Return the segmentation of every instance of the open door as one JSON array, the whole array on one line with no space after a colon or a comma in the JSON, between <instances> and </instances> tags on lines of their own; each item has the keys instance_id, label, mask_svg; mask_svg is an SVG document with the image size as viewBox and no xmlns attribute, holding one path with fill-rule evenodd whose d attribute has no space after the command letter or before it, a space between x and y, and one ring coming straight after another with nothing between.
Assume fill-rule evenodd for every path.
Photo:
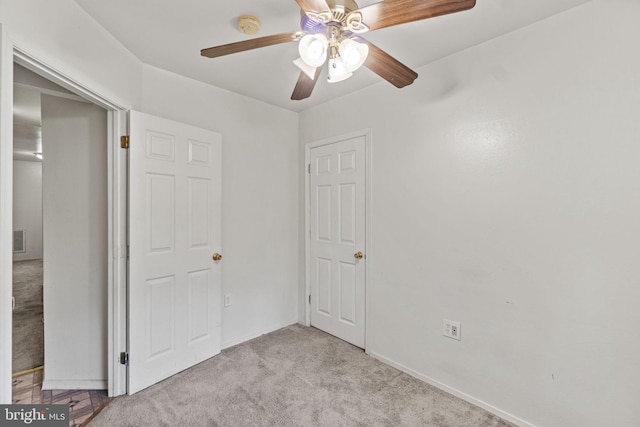
<instances>
[{"instance_id":1,"label":"open door","mask_svg":"<svg viewBox=\"0 0 640 427\"><path fill-rule=\"evenodd\" d=\"M41 93L42 139L42 196L44 344L44 389L108 389L107 367L108 361L107 313L108 277L108 230L107 111L91 103ZM68 354L74 354L76 360L70 363Z\"/></svg>"},{"instance_id":2,"label":"open door","mask_svg":"<svg viewBox=\"0 0 640 427\"><path fill-rule=\"evenodd\" d=\"M128 393L132 394L213 356L220 352L221 298L221 136L214 132L133 111L130 115L129 202L129 246L128 333L129 344Z\"/></svg>"}]
</instances>

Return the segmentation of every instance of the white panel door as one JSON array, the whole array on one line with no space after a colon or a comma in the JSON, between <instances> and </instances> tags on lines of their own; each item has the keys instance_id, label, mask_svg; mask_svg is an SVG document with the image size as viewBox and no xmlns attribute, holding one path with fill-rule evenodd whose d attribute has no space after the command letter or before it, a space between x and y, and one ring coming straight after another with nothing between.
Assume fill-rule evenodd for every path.
<instances>
[{"instance_id":1,"label":"white panel door","mask_svg":"<svg viewBox=\"0 0 640 427\"><path fill-rule=\"evenodd\" d=\"M132 394L215 355L220 352L221 292L221 260L213 260L213 255L221 252L221 136L217 133L133 111L130 115L129 216L129 285L128 302L129 352L128 393Z\"/></svg>"},{"instance_id":2,"label":"white panel door","mask_svg":"<svg viewBox=\"0 0 640 427\"><path fill-rule=\"evenodd\" d=\"M311 325L362 348L365 344L365 217L365 136L347 140L310 149L310 235Z\"/></svg>"}]
</instances>

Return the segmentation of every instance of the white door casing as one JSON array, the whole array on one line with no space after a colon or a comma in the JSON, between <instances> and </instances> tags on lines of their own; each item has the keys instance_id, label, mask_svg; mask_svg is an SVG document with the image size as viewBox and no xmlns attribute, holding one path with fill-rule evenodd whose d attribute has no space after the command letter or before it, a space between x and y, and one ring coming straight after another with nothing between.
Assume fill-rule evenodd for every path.
<instances>
[{"instance_id":1,"label":"white door casing","mask_svg":"<svg viewBox=\"0 0 640 427\"><path fill-rule=\"evenodd\" d=\"M221 252L221 137L218 133L132 111L130 117L129 271L129 356L128 393L132 394L159 381L220 353L221 325L221 261L213 261L212 254Z\"/></svg>"},{"instance_id":2,"label":"white door casing","mask_svg":"<svg viewBox=\"0 0 640 427\"><path fill-rule=\"evenodd\" d=\"M309 185L309 205L310 239L309 245L310 317L311 325L362 348L365 348L365 309L366 217L366 135L362 135L309 149L310 172Z\"/></svg>"},{"instance_id":3,"label":"white door casing","mask_svg":"<svg viewBox=\"0 0 640 427\"><path fill-rule=\"evenodd\" d=\"M1 344L0 349L0 404L10 404L12 400L12 346L10 345L12 337L12 242L11 238L12 234L13 178L13 62L12 43L4 26L0 22L0 340Z\"/></svg>"},{"instance_id":4,"label":"white door casing","mask_svg":"<svg viewBox=\"0 0 640 427\"><path fill-rule=\"evenodd\" d=\"M0 252L0 342L11 342L11 297L12 253L11 249L12 219L12 193L13 135L12 131L13 109L13 66L14 62L32 71L107 110L109 126L108 137L110 144L108 159L108 207L109 253L108 292L108 342L109 352L108 363L108 384L110 396L124 394L126 370L116 362L118 353L125 347L126 319L124 314L126 307L126 250L126 159L119 145L119 137L126 126L126 112L123 107L42 62L28 52L14 45L10 36L0 23L0 229L1 241ZM0 403L11 403L12 380L11 375L11 346L0 346Z\"/></svg>"}]
</instances>

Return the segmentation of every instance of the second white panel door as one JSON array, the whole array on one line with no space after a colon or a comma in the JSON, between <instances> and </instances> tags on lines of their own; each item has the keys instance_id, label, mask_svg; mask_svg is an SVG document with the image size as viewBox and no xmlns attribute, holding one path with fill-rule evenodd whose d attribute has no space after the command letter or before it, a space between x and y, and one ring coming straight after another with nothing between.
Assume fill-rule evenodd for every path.
<instances>
[{"instance_id":1,"label":"second white panel door","mask_svg":"<svg viewBox=\"0 0 640 427\"><path fill-rule=\"evenodd\" d=\"M366 229L365 218L366 146L364 135L310 149L310 265L311 305L311 325L362 348L365 346L365 241Z\"/></svg>"}]
</instances>

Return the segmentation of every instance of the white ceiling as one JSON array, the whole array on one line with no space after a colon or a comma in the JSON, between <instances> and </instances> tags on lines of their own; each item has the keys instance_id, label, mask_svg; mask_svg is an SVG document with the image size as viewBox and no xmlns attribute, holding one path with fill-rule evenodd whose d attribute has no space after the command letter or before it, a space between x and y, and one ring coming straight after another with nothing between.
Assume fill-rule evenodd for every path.
<instances>
[{"instance_id":1,"label":"white ceiling","mask_svg":"<svg viewBox=\"0 0 640 427\"><path fill-rule=\"evenodd\" d=\"M300 111L342 95L382 81L379 77L364 67L356 72L348 81L332 84L326 83L326 75L322 75L310 99L291 102L290 97L299 73L292 61L298 57L296 43L290 43L253 50L213 59L201 57L199 49L273 34L292 32L299 30L300 10L295 0L246 0L242 1L200 0L75 0L79 5L126 47L145 63L294 111ZM408 66L415 69L448 55L475 45L569 9L591 0L478 0L476 6L468 11L378 30L364 35L368 39ZM254 36L243 35L237 28L236 17L246 13L255 15L263 22L260 32ZM376 0L361 0L358 4L362 7L376 2ZM410 85L402 90L412 90Z\"/></svg>"}]
</instances>

